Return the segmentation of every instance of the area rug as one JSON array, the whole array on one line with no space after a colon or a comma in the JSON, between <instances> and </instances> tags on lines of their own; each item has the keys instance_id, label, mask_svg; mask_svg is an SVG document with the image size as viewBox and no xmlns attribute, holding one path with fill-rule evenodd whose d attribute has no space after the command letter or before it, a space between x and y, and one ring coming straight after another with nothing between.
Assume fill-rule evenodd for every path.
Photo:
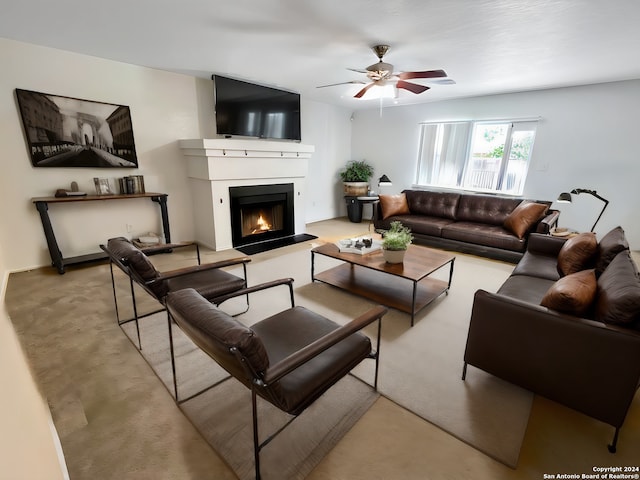
<instances>
[{"instance_id":1,"label":"area rug","mask_svg":"<svg viewBox=\"0 0 640 480\"><path fill-rule=\"evenodd\" d=\"M174 325L173 329L179 399L184 400L180 408L211 446L219 453L240 479L255 479L254 469L251 394L243 384L228 376L216 363L201 351ZM263 479L304 479L376 400L379 394L356 377L348 375L330 389L268 444L261 451L261 473ZM162 312L140 320L141 353L173 396L174 391L168 340L168 327L166 313ZM293 418L259 398L258 403L260 437L262 442ZM134 323L123 325L124 330L135 345L137 341Z\"/></svg>"},{"instance_id":2,"label":"area rug","mask_svg":"<svg viewBox=\"0 0 640 480\"><path fill-rule=\"evenodd\" d=\"M520 450L526 429L533 399L531 393L470 366L465 381L461 381L463 358L474 292L478 289L496 291L513 270L514 265L457 253L451 290L417 314L414 327L410 326L410 315L391 309L383 319L379 391L393 401L491 457L513 468L517 465ZM374 306L373 302L321 283L310 281L310 251L306 248L260 261L260 254L253 257L248 269L249 283L254 284L278 277L294 277L296 302L340 323L344 323ZM263 292L252 295L250 310L240 318L249 324L288 306L288 294L284 289L280 292ZM316 255L316 272L340 263L332 259ZM364 364L355 368L354 373L367 381L371 381L373 371ZM433 274L444 281L448 276L448 267ZM365 332L374 338L375 328L369 327Z\"/></svg>"}]
</instances>

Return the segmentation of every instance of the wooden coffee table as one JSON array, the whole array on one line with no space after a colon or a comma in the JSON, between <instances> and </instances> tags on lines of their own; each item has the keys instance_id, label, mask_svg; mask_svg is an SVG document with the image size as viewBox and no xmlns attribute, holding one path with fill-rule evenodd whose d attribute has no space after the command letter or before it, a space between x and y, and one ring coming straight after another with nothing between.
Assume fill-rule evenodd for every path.
<instances>
[{"instance_id":1,"label":"wooden coffee table","mask_svg":"<svg viewBox=\"0 0 640 480\"><path fill-rule=\"evenodd\" d=\"M415 245L409 245L403 264L389 264L385 262L381 251L363 255L340 252L338 246L332 243L328 243L311 250L311 281L320 281L407 313L411 314L411 326L414 325L415 314L442 294L448 292L452 281L455 257L449 253ZM315 269L315 254L341 260L345 263L316 274ZM433 273L446 265L450 265L448 282L428 277Z\"/></svg>"}]
</instances>

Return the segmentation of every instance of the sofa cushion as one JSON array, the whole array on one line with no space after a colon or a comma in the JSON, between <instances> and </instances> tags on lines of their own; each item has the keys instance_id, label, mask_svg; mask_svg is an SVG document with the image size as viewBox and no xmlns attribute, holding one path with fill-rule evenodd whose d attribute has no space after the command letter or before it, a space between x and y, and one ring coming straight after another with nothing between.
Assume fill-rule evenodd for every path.
<instances>
[{"instance_id":1,"label":"sofa cushion","mask_svg":"<svg viewBox=\"0 0 640 480\"><path fill-rule=\"evenodd\" d=\"M458 221L442 227L442 238L454 240L512 251L521 252L525 252L526 244L524 240L518 238L503 228L502 225L496 225L474 222Z\"/></svg>"},{"instance_id":2,"label":"sofa cushion","mask_svg":"<svg viewBox=\"0 0 640 480\"><path fill-rule=\"evenodd\" d=\"M616 257L618 253L625 250L629 250L629 246L623 228L619 226L609 232L599 241L595 267L597 276L601 275L612 260Z\"/></svg>"},{"instance_id":3,"label":"sofa cushion","mask_svg":"<svg viewBox=\"0 0 640 480\"><path fill-rule=\"evenodd\" d=\"M405 193L402 193L398 195L379 195L382 216L384 220L395 215L405 215L410 213Z\"/></svg>"},{"instance_id":4,"label":"sofa cushion","mask_svg":"<svg viewBox=\"0 0 640 480\"><path fill-rule=\"evenodd\" d=\"M522 201L507 217L504 222L504 227L508 230L515 234L518 238L522 239L531 228L540 220L544 217L548 209L548 205L526 201Z\"/></svg>"},{"instance_id":5,"label":"sofa cushion","mask_svg":"<svg viewBox=\"0 0 640 480\"><path fill-rule=\"evenodd\" d=\"M560 275L568 275L591 267L598 247L596 236L593 232L586 232L577 235L567 240L560 250L558 257L558 267Z\"/></svg>"},{"instance_id":6,"label":"sofa cushion","mask_svg":"<svg viewBox=\"0 0 640 480\"><path fill-rule=\"evenodd\" d=\"M556 281L546 293L541 301L541 305L554 310L574 315L582 316L586 315L589 311L595 299L597 288L597 283L594 269L589 269L576 272L563 277Z\"/></svg>"},{"instance_id":7,"label":"sofa cushion","mask_svg":"<svg viewBox=\"0 0 640 480\"><path fill-rule=\"evenodd\" d=\"M551 280L537 277L531 277L519 275L515 275L508 278L497 291L498 294L530 303L535 305L539 305L542 299L551 286L555 283Z\"/></svg>"},{"instance_id":8,"label":"sofa cushion","mask_svg":"<svg viewBox=\"0 0 640 480\"><path fill-rule=\"evenodd\" d=\"M531 249L531 237L530 235L527 250L514 269L511 275L519 275L543 278L548 280L557 281L560 277L557 265L557 255L552 255Z\"/></svg>"},{"instance_id":9,"label":"sofa cushion","mask_svg":"<svg viewBox=\"0 0 640 480\"><path fill-rule=\"evenodd\" d=\"M456 213L460 198L460 194L448 192L437 192L417 190L405 190L407 200L411 213L415 215L422 215L447 219L456 220Z\"/></svg>"},{"instance_id":10,"label":"sofa cushion","mask_svg":"<svg viewBox=\"0 0 640 480\"><path fill-rule=\"evenodd\" d=\"M394 216L384 221L385 225L388 221L389 225L385 228L390 228L390 222L394 220L399 220L403 225L407 227L415 234L427 235L437 237L442 237L442 229L446 226L454 222L454 220L437 217L418 215L403 215L401 216Z\"/></svg>"},{"instance_id":11,"label":"sofa cushion","mask_svg":"<svg viewBox=\"0 0 640 480\"><path fill-rule=\"evenodd\" d=\"M456 219L459 221L473 222L503 226L504 222L510 213L521 203L521 199L515 199L484 195L468 194L461 195L460 201L456 215Z\"/></svg>"},{"instance_id":12,"label":"sofa cushion","mask_svg":"<svg viewBox=\"0 0 640 480\"><path fill-rule=\"evenodd\" d=\"M600 276L597 283L598 291L595 309L595 319L605 323L627 325L635 323L640 318L640 281L636 266L628 250L619 252Z\"/></svg>"}]
</instances>

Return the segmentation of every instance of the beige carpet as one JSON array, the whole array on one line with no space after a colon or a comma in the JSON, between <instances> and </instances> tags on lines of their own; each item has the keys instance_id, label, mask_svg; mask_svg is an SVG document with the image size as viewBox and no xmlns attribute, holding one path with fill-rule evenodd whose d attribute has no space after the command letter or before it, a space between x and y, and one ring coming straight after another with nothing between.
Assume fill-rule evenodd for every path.
<instances>
[{"instance_id":1,"label":"beige carpet","mask_svg":"<svg viewBox=\"0 0 640 480\"><path fill-rule=\"evenodd\" d=\"M264 480L304 479L311 471L361 417L379 396L372 388L353 376L347 376L334 386L276 437L261 452L261 473ZM250 391L238 381L231 378L181 404L180 408L202 435L223 458L241 480L255 479L254 470L252 420ZM174 325L173 331L179 399L186 399L228 376L215 362L202 352ZM140 331L143 347L140 352L172 394L174 390L170 359L166 312L140 319ZM260 438L262 442L293 418L259 398L258 402ZM132 321L122 327L133 343L137 343L135 327ZM365 366L373 371L373 361L365 361Z\"/></svg>"},{"instance_id":2,"label":"beige carpet","mask_svg":"<svg viewBox=\"0 0 640 480\"><path fill-rule=\"evenodd\" d=\"M514 265L458 254L455 262L454 275L450 293L441 297L418 314L413 329L407 314L392 310L384 317L379 389L382 394L495 459L511 467L516 467L532 404L532 394L470 366L466 382L461 380L464 350L474 291L480 288L496 291L512 271ZM297 302L342 324L374 305L369 301L324 284L310 281L310 254L308 249L282 250L280 256L262 259L256 255L249 267L249 283L253 284L276 277L293 277ZM249 324L287 306L288 296L284 289L280 292L257 293L251 298L251 310L240 317ZM316 256L316 272L340 263L331 259ZM370 369L357 367L354 373L370 382ZM433 275L443 279L448 277L448 267ZM371 326L366 332L371 336L375 335L375 329ZM222 305L232 311L240 306Z\"/></svg>"}]
</instances>

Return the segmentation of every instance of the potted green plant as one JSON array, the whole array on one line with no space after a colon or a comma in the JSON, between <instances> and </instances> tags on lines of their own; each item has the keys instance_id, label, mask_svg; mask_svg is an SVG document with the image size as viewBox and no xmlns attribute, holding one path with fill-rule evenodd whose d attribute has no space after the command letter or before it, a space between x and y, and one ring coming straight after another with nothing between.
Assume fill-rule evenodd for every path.
<instances>
[{"instance_id":1,"label":"potted green plant","mask_svg":"<svg viewBox=\"0 0 640 480\"><path fill-rule=\"evenodd\" d=\"M390 229L384 234L382 242L383 255L387 263L402 263L408 246L412 242L413 237L409 228L405 226L399 221L393 221L390 225Z\"/></svg>"},{"instance_id":2,"label":"potted green plant","mask_svg":"<svg viewBox=\"0 0 640 480\"><path fill-rule=\"evenodd\" d=\"M347 163L346 167L339 173L344 185L344 194L347 196L364 196L368 194L369 186L369 180L372 176L374 172L374 168L365 160L354 160Z\"/></svg>"}]
</instances>

